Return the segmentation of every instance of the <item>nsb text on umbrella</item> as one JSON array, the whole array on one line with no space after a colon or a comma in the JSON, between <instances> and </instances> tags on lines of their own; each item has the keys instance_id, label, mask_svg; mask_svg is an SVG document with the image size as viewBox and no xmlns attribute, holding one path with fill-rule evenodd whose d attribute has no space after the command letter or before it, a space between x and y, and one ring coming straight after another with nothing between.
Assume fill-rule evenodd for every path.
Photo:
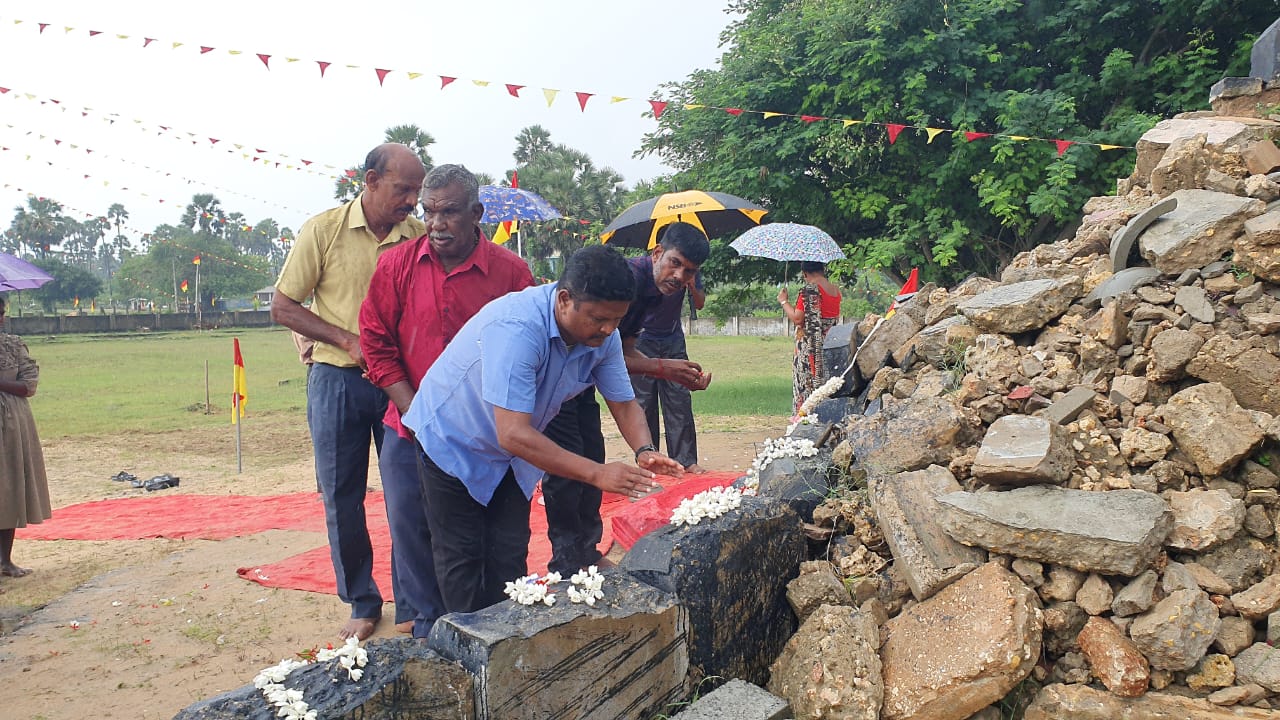
<instances>
[{"instance_id":1,"label":"nsb text on umbrella","mask_svg":"<svg viewBox=\"0 0 1280 720\"><path fill-rule=\"evenodd\" d=\"M674 222L685 222L695 225L711 238L756 226L768 211L742 198L725 193L691 190L660 195L634 204L618 215L601 233L602 242L617 246L651 249L657 245L657 238L662 227Z\"/></svg>"}]
</instances>

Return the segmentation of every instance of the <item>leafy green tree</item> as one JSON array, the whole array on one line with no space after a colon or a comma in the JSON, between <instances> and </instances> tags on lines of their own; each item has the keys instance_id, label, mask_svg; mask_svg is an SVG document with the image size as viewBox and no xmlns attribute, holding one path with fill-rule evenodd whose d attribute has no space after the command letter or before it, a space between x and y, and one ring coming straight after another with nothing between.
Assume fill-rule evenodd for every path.
<instances>
[{"instance_id":1,"label":"leafy green tree","mask_svg":"<svg viewBox=\"0 0 1280 720\"><path fill-rule=\"evenodd\" d=\"M433 167L433 161L427 149L436 141L431 135L414 124L392 126L384 132L383 142L392 142L406 145L418 155L425 167L429 170ZM354 198L359 192L365 169L363 165L347 168L345 175L335 181L334 198L344 203Z\"/></svg>"},{"instance_id":2,"label":"leafy green tree","mask_svg":"<svg viewBox=\"0 0 1280 720\"><path fill-rule=\"evenodd\" d=\"M37 289L30 291L32 298L39 302L46 312L54 312L58 304L72 303L79 297L82 306L87 307L90 300L97 297L102 291L102 282L87 269L69 264L58 258L48 257L37 259L34 263L55 278Z\"/></svg>"},{"instance_id":3,"label":"leafy green tree","mask_svg":"<svg viewBox=\"0 0 1280 720\"><path fill-rule=\"evenodd\" d=\"M180 223L184 227L206 234L220 236L224 235L224 226L226 222L226 217L223 212L220 201L213 194L201 193L193 196L192 202L185 207Z\"/></svg>"},{"instance_id":4,"label":"leafy green tree","mask_svg":"<svg viewBox=\"0 0 1280 720\"><path fill-rule=\"evenodd\" d=\"M1052 142L1016 142L1010 135L1130 146L1161 117L1206 107L1209 86L1225 75L1248 75L1250 39L1276 17L1276 3L1244 0L1056 0L898 0L737 0L730 8L741 16L723 35L728 47L717 70L701 70L665 89L671 106L642 144L642 153L656 153L674 169L679 186L724 191L760 201L772 210L770 218L819 225L845 244L853 267L881 267L900 275L918 265L927 278L951 282L972 272L991 274L1017 253L1062 235L1089 196L1113 192L1115 179L1132 171L1133 153L1073 144L1060 155ZM683 108L683 104L807 115L806 119ZM884 123L954 130L934 136L909 127L890 143ZM1000 135L967 141L963 131Z\"/></svg>"}]
</instances>

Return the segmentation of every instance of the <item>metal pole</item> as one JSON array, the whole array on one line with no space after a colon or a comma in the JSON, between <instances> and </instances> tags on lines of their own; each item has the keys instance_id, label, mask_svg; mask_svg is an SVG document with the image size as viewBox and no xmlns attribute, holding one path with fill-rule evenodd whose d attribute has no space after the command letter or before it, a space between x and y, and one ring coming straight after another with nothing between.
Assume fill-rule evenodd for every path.
<instances>
[{"instance_id":1,"label":"metal pole","mask_svg":"<svg viewBox=\"0 0 1280 720\"><path fill-rule=\"evenodd\" d=\"M235 421L236 433L236 449L237 475L242 472L242 433L241 429L244 419L240 417L240 404L239 393L233 389L233 416Z\"/></svg>"},{"instance_id":2,"label":"metal pole","mask_svg":"<svg viewBox=\"0 0 1280 720\"><path fill-rule=\"evenodd\" d=\"M206 392L205 415L211 414L210 401L209 364L208 360L206 359L204 364L205 372L205 394Z\"/></svg>"}]
</instances>

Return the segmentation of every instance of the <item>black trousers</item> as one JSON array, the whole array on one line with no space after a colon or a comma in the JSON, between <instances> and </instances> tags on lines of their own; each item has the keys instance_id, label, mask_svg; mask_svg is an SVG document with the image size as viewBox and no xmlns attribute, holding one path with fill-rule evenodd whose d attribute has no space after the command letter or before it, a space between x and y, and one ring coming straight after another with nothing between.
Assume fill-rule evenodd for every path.
<instances>
[{"instance_id":1,"label":"black trousers","mask_svg":"<svg viewBox=\"0 0 1280 720\"><path fill-rule=\"evenodd\" d=\"M548 526L548 535L553 553L548 569L567 576L600 561L601 555L597 547L601 540L603 528L600 512L602 493L597 487L561 476L548 475L542 483ZM564 403L559 413L545 429L544 434L564 449L597 462L605 460L605 445L601 427L600 409L595 396L595 389L591 388Z\"/></svg>"},{"instance_id":2,"label":"black trousers","mask_svg":"<svg viewBox=\"0 0 1280 720\"><path fill-rule=\"evenodd\" d=\"M419 447L418 458L424 508L431 535L435 571L446 612L472 612L503 601L505 583L527 574L527 555L530 536L529 519L530 505L509 468L488 505L482 505L473 498L459 479L444 472Z\"/></svg>"}]
</instances>

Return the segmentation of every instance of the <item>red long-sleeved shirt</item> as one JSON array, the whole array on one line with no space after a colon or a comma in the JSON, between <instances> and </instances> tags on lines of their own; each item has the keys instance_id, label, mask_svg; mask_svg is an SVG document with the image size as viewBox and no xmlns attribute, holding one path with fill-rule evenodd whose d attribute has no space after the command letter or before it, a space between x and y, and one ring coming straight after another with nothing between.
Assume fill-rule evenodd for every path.
<instances>
[{"instance_id":1,"label":"red long-sleeved shirt","mask_svg":"<svg viewBox=\"0 0 1280 720\"><path fill-rule=\"evenodd\" d=\"M386 251L380 256L359 314L360 345L368 367L368 377L376 386L385 388L399 381L407 381L416 391L423 376L463 325L489 301L532 285L533 279L527 264L513 252L492 243L482 234L471 256L447 274L432 250L426 235ZM403 437L408 437L401 424L399 410L390 402L383 421Z\"/></svg>"}]
</instances>

